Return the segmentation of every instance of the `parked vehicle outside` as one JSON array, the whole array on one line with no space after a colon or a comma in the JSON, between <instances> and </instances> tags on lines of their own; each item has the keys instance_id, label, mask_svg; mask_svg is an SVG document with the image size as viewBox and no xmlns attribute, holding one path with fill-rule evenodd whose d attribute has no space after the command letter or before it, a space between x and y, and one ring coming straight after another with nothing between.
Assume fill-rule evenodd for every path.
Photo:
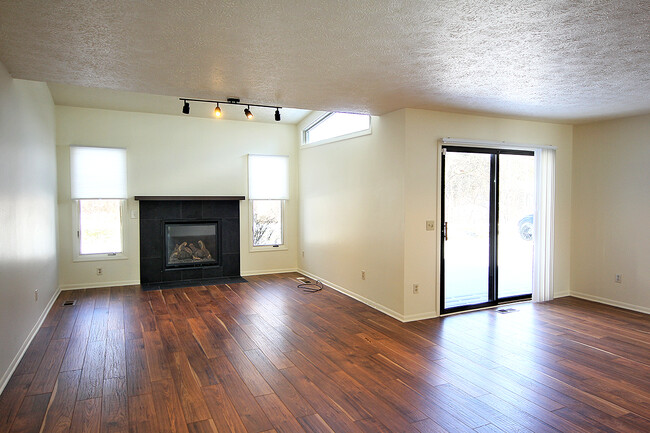
<instances>
[{"instance_id":1,"label":"parked vehicle outside","mask_svg":"<svg viewBox=\"0 0 650 433\"><path fill-rule=\"evenodd\" d=\"M522 218L518 223L518 227L521 238L527 241L531 241L533 238L533 213Z\"/></svg>"}]
</instances>

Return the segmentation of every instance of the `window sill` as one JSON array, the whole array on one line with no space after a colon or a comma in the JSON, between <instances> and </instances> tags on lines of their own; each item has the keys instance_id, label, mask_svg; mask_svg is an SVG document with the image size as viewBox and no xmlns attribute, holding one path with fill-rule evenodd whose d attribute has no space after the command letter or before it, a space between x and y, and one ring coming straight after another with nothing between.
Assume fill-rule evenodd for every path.
<instances>
[{"instance_id":1,"label":"window sill","mask_svg":"<svg viewBox=\"0 0 650 433\"><path fill-rule=\"evenodd\" d=\"M282 251L287 251L288 247L285 245L280 245L276 247L272 246L270 246L250 247L248 251L252 253L257 252L261 252Z\"/></svg>"},{"instance_id":2,"label":"window sill","mask_svg":"<svg viewBox=\"0 0 650 433\"><path fill-rule=\"evenodd\" d=\"M103 261L122 260L126 260L129 258L125 254L121 253L114 255L103 254L83 255L75 255L73 258L73 262L88 262Z\"/></svg>"}]
</instances>

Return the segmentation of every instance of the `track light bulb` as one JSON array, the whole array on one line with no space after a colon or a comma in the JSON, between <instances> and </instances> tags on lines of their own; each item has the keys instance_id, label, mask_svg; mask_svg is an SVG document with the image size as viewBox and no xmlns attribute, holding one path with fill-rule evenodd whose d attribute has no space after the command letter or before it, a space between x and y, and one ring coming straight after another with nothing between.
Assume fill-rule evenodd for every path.
<instances>
[{"instance_id":1,"label":"track light bulb","mask_svg":"<svg viewBox=\"0 0 650 433\"><path fill-rule=\"evenodd\" d=\"M281 119L281 117L280 112L278 108L276 108L275 115L275 121L280 121Z\"/></svg>"},{"instance_id":2,"label":"track light bulb","mask_svg":"<svg viewBox=\"0 0 650 433\"><path fill-rule=\"evenodd\" d=\"M190 107L189 102L185 101L184 100L184 104L182 109L182 113L187 115L188 114L190 113Z\"/></svg>"},{"instance_id":3,"label":"track light bulb","mask_svg":"<svg viewBox=\"0 0 650 433\"><path fill-rule=\"evenodd\" d=\"M214 111L215 118L216 117L221 117L222 113L221 109L220 108L218 103Z\"/></svg>"},{"instance_id":4,"label":"track light bulb","mask_svg":"<svg viewBox=\"0 0 650 433\"><path fill-rule=\"evenodd\" d=\"M244 108L244 113L248 120L253 118L253 114L252 113L249 109L250 108L246 108L245 110Z\"/></svg>"}]
</instances>

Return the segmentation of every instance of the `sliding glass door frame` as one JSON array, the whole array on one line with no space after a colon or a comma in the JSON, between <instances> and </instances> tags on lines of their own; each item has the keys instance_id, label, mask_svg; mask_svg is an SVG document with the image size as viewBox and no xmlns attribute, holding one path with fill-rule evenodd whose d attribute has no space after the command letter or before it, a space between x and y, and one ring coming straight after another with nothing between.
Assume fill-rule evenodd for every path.
<instances>
[{"instance_id":1,"label":"sliding glass door frame","mask_svg":"<svg viewBox=\"0 0 650 433\"><path fill-rule=\"evenodd\" d=\"M499 155L506 154L513 155L534 156L534 151L477 147L451 146L443 145L441 159L441 214L440 249L440 315L483 308L516 301L531 299L532 295L528 294L499 298L498 293L498 232L499 210ZM490 168L490 183L489 236L490 241L489 254L488 289L488 301L483 303L460 306L445 309L445 243L447 231L445 208L445 162L446 152L478 153L491 155Z\"/></svg>"}]
</instances>

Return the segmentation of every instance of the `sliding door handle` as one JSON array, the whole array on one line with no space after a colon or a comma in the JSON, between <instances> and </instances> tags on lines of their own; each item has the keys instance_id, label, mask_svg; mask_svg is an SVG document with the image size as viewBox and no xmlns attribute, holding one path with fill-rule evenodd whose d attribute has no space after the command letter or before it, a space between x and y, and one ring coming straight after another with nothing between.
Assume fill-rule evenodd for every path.
<instances>
[{"instance_id":1,"label":"sliding door handle","mask_svg":"<svg viewBox=\"0 0 650 433\"><path fill-rule=\"evenodd\" d=\"M449 240L448 239L448 223L446 222L444 222L443 229L443 236L445 241Z\"/></svg>"}]
</instances>

